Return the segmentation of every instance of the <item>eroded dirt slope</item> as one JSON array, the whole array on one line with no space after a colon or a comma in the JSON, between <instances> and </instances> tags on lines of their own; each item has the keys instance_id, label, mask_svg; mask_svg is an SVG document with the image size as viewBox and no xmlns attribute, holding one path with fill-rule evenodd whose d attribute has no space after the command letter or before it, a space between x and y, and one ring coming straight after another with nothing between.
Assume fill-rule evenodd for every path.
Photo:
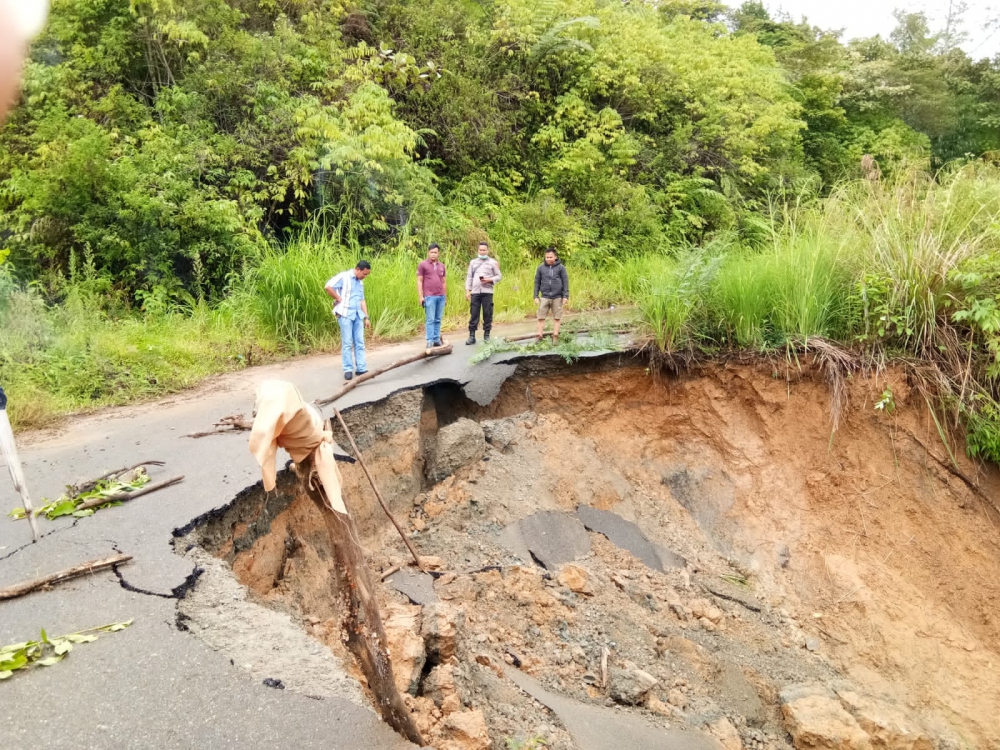
<instances>
[{"instance_id":1,"label":"eroded dirt slope","mask_svg":"<svg viewBox=\"0 0 1000 750\"><path fill-rule=\"evenodd\" d=\"M911 395L902 373L852 382L850 401L831 440L828 387L814 371L756 365L719 365L677 378L655 378L643 367L542 368L511 378L493 405L481 410L447 384L403 394L347 415L391 505L407 522L421 553L441 557L441 573L431 587L437 603L420 606L387 587L379 595L392 624L397 676L426 732L440 747L472 747L481 728L498 748L510 738L544 736L554 748L574 745L559 721L509 683L503 672L516 662L550 688L586 703L616 705L664 727L683 727L711 734L727 747L789 747L796 732L780 692L794 685L822 684L878 747L1000 747L1000 673L996 643L1000 634L1000 534L995 510L943 466L945 451L922 398ZM204 544L226 560L257 600L288 611L342 656L325 529L310 505L280 493L238 503L202 533ZM541 510L574 514L580 505L609 510L637 524L647 538L684 558L686 564L655 571L599 534L589 533L589 549L573 566L547 571L506 543L505 528ZM374 571L405 560L402 543L387 531L358 467L345 465L346 494L362 526ZM451 476L436 484L428 480L440 436L467 418L479 423L489 443ZM890 744L853 703L859 694L909 728ZM442 618L455 625L454 653L437 653L427 636ZM959 461L989 497L998 497L998 477ZM888 387L897 406L891 416L872 407Z\"/></svg>"}]
</instances>

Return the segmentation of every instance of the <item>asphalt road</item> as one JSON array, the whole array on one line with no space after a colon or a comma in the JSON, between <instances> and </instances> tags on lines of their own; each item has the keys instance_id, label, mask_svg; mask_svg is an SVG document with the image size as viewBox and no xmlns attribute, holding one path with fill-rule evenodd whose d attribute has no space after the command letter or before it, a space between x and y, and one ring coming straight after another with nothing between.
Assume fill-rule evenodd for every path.
<instances>
[{"instance_id":1,"label":"asphalt road","mask_svg":"<svg viewBox=\"0 0 1000 750\"><path fill-rule=\"evenodd\" d=\"M0 604L0 645L36 638L41 628L56 636L119 621L135 620L127 630L102 635L96 642L80 645L60 664L19 673L0 683L0 748L14 750L48 748L196 748L203 750L242 748L413 748L386 727L369 708L337 697L322 700L264 686L260 680L176 625L176 601L196 579L194 565L171 549L172 531L211 509L227 504L239 491L261 479L247 448L246 432L191 440L186 433L209 429L214 421L232 413L252 414L256 384L269 377L293 381L307 401L330 396L343 384L339 354L304 358L220 376L186 392L151 403L67 418L58 428L18 436L19 449L32 499L57 497L66 485L147 459L166 462L152 472L155 479L184 474L184 482L83 519L38 519L45 537L32 544L27 522L9 520L1 514L22 504L8 480L5 467L0 468L0 588L120 551L135 556L119 573L104 572ZM337 402L339 409L380 399L399 390L449 380L462 384L467 397L486 405L516 368L512 354L496 356L488 363L469 365L473 350L456 334L454 354L406 365L360 386ZM372 370L418 351L423 341L374 349L368 356ZM495 333L510 336L531 330L532 324L500 327Z\"/></svg>"},{"instance_id":2,"label":"asphalt road","mask_svg":"<svg viewBox=\"0 0 1000 750\"><path fill-rule=\"evenodd\" d=\"M330 395L343 384L338 356L316 356L221 376L193 390L153 403L67 419L57 430L19 436L19 447L32 498L57 497L68 484L143 460L166 461L153 478L184 474L182 483L83 519L39 520L45 537L31 545L28 523L0 517L0 587L121 551L135 558L120 569L122 581L112 572L105 572L0 604L0 645L36 638L42 627L53 636L133 618L133 626L78 647L61 664L20 673L0 683L0 747L5 748L288 748L410 748L367 708L341 699L318 700L267 687L176 625L176 598L192 580L192 562L175 554L170 545L173 530L206 511L227 503L242 489L261 478L248 450L245 433L190 440L184 434L210 428L213 420L237 412L251 415L256 384L267 377L294 382L308 401ZM467 363L473 349L458 342L453 355L408 365L358 387L338 403L339 408L380 398L398 390L440 380L453 380L465 385L468 396L487 404L515 366ZM414 352L420 343L385 347L370 352L369 368L376 368ZM0 472L0 510L21 505L3 468Z\"/></svg>"}]
</instances>

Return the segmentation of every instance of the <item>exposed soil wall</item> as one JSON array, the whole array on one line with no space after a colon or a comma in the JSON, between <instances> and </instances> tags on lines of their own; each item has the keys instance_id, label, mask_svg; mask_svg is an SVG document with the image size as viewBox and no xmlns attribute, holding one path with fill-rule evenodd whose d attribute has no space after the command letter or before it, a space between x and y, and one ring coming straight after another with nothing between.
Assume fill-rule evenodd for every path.
<instances>
[{"instance_id":1,"label":"exposed soil wall","mask_svg":"<svg viewBox=\"0 0 1000 750\"><path fill-rule=\"evenodd\" d=\"M515 659L553 689L589 703L611 703L600 662L606 648L612 677L642 671L655 681L634 710L661 724L702 729L721 739L733 728L742 747L788 747L793 740L778 694L789 685L815 682L834 687L846 707L854 690L907 718L932 747L1000 747L1000 614L1000 521L995 510L929 454L949 460L922 398L912 394L901 371L854 379L838 431L831 436L828 386L815 370L763 363L716 365L677 377L655 377L643 366L620 368L608 361L568 368L550 363L524 363L491 406L478 408L449 383L404 393L344 415L395 513L407 521L420 552L441 557L443 571L432 587L459 627L456 659L411 654L396 674L429 732L445 748L465 735L444 725L482 710L495 746L520 733L543 732L555 747L572 745L559 723L500 676ZM291 497L287 476L271 496L251 492L198 532L205 546L225 560L258 600L298 616L307 630L340 653L328 538L314 507ZM685 566L654 572L598 534L590 534L591 552L579 561L583 584L550 574L518 556L503 540L504 528L538 510L574 512L580 504L613 511L686 560ZM389 530L358 465L341 464L349 506L359 522L375 572L406 559L401 542ZM436 485L426 478L438 431L464 417L482 423L490 442L483 457ZM380 593L385 610L419 635L428 614L388 587ZM1000 477L957 457L988 497L1000 497ZM891 415L873 406L888 387L897 406Z\"/></svg>"}]
</instances>

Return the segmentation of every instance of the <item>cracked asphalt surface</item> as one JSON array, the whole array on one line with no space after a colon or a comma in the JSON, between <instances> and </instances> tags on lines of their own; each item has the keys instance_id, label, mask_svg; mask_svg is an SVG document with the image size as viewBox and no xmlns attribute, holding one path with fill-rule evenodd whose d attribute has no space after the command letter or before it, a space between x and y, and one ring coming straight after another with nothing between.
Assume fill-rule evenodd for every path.
<instances>
[{"instance_id":1,"label":"cracked asphalt surface","mask_svg":"<svg viewBox=\"0 0 1000 750\"><path fill-rule=\"evenodd\" d=\"M341 699L318 700L265 686L176 625L176 600L195 582L199 571L171 549L172 531L203 513L230 502L238 492L261 478L247 448L246 433L191 439L184 434L209 428L220 417L238 412L251 414L256 384L267 377L291 380L309 401L331 395L342 384L339 356L325 354L221 376L192 390L151 403L66 419L59 429L19 436L19 448L32 498L57 497L66 485L142 460L162 460L166 465L152 470L154 478L185 474L185 482L82 519L38 520L46 536L31 545L28 524L0 517L0 588L119 551L135 556L124 566L0 604L0 645L36 637L41 628L58 635L134 618L132 627L80 646L58 665L18 674L0 684L0 746L7 748L296 748L413 748L389 729L370 710ZM337 402L340 408L377 400L399 390L448 379L464 384L467 396L485 405L517 367L496 356L489 364L469 366L471 350L458 343L453 355L407 365L364 384ZM374 369L415 351L413 343L373 349L369 366ZM3 470L0 474L0 509L7 510L21 504Z\"/></svg>"}]
</instances>

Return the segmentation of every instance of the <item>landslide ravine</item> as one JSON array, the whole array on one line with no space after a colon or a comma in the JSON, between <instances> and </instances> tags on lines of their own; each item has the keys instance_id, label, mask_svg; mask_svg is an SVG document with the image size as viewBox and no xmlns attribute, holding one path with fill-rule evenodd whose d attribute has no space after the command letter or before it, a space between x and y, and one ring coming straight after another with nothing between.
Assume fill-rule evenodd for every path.
<instances>
[{"instance_id":1,"label":"landslide ravine","mask_svg":"<svg viewBox=\"0 0 1000 750\"><path fill-rule=\"evenodd\" d=\"M552 692L643 717L659 727L702 731L727 748L1000 748L1000 523L995 508L947 468L948 457L922 397L911 390L901 369L853 378L836 433L831 433L830 389L816 367L772 363L716 364L677 376L657 376L644 366L620 366L618 357L570 366L540 361L523 362L488 408L469 402L456 384L443 383L401 393L344 414L386 497L422 554L440 558L436 579L409 597L384 584L379 588L398 680L429 743L442 748L498 747L542 737L554 748L576 746L560 719L520 691L506 673L519 665ZM328 537L314 507L293 497L288 477L270 497L253 487L193 531L190 539L230 566L252 601L284 613L354 671L340 643ZM573 564L545 567L511 540L513 525L542 511L560 512L574 524L580 506L605 510L633 523L664 553L666 565L651 567L598 533L584 531L589 546ZM405 549L384 519L358 465L342 464L346 497L363 533L374 574L406 560ZM208 611L225 608L194 597L181 604L180 617L220 649ZM986 497L1000 497L1000 476L963 459L954 448L963 472L975 478ZM873 406L888 389L896 408L889 414ZM296 665L285 665L284 683L296 690ZM267 639L249 623L246 639Z\"/></svg>"}]
</instances>

